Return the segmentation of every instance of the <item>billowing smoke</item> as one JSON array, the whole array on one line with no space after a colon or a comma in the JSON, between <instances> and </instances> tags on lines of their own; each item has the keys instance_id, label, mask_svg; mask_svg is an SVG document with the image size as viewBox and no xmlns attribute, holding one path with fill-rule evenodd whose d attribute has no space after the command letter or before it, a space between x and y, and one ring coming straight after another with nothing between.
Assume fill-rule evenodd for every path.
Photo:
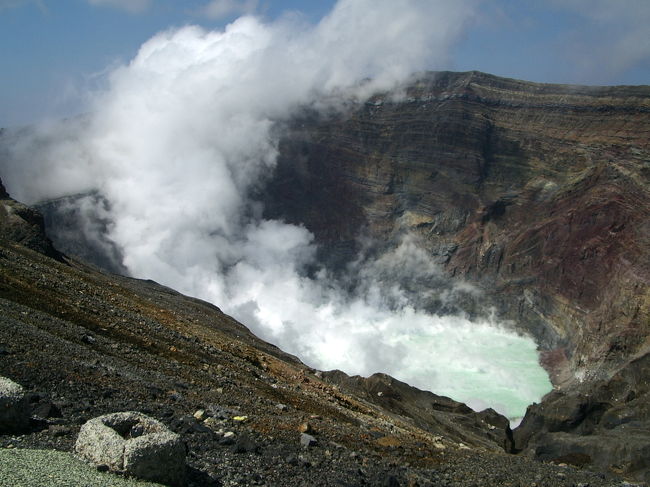
<instances>
[{"instance_id":1,"label":"billowing smoke","mask_svg":"<svg viewBox=\"0 0 650 487\"><path fill-rule=\"evenodd\" d=\"M308 25L293 15L268 24L247 15L218 32L191 26L160 33L144 44L131 63L112 72L106 91L96 96L88 116L13 135L14 139L2 173L13 196L28 202L92 191L110 203L100 209L110 239L122 250L123 264L133 276L149 278L215 303L251 327L257 333L318 368L339 368L351 373L386 372L415 385L481 406L487 404L515 417L549 388L547 378L540 368L532 341L505 330L492 321L472 322L463 316L433 316L418 309L398 282L389 280L397 271L425 279L441 273L408 235L397 248L376 259L362 259L350 266L361 283L351 295L324 270L314 272L315 248L312 235L304 228L262 218L262 207L249 196L260 189L273 170L277 153L276 122L288 119L295 108L319 100L338 99L333 94L360 99L376 90L394 88L416 70L439 67L473 11L470 0L341 0L317 26ZM522 368L535 376L527 384L521 385ZM451 284L442 299L452 299L459 286Z\"/></svg>"}]
</instances>

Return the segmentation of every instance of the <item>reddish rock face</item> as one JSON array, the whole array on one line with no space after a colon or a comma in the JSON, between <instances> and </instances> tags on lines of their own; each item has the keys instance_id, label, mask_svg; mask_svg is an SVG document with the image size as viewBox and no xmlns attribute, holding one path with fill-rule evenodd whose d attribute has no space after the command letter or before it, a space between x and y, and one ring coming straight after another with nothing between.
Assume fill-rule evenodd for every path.
<instances>
[{"instance_id":1,"label":"reddish rock face","mask_svg":"<svg viewBox=\"0 0 650 487\"><path fill-rule=\"evenodd\" d=\"M3 185L2 181L0 179L0 199L5 199L9 197L8 193L7 193L5 188Z\"/></svg>"},{"instance_id":2,"label":"reddish rock face","mask_svg":"<svg viewBox=\"0 0 650 487\"><path fill-rule=\"evenodd\" d=\"M428 74L413 83L398 102L383 94L344 114L327 120L308 115L296 122L283 142L278 172L267 196L269 214L305 224L323 245L325 261L336 267L355 253L355 240L360 231L390 246L404 231L420 235L422 244L450 275L473 282L483 289L487 302L535 336L542 350L541 360L557 388L538 405L532 405L514 436L515 450L540 459L621 473L639 481L650 481L647 447L648 411L647 363L650 349L650 87L579 87L526 83L473 72Z\"/></svg>"},{"instance_id":3,"label":"reddish rock face","mask_svg":"<svg viewBox=\"0 0 650 487\"><path fill-rule=\"evenodd\" d=\"M281 145L279 168L266 199L269 214L305 224L325 247L328 261L337 264L353 253L359 229L377 239L389 242L405 231L417 233L431 253L453 275L480 284L503 314L534 334L544 350L544 361L557 385L572 383L578 375L604 376L647 348L646 338L650 332L650 137L650 87L580 87L526 83L473 72L428 74L413 83L398 102L388 95L379 95L351 111L325 119L309 113L295 122Z\"/></svg>"}]
</instances>

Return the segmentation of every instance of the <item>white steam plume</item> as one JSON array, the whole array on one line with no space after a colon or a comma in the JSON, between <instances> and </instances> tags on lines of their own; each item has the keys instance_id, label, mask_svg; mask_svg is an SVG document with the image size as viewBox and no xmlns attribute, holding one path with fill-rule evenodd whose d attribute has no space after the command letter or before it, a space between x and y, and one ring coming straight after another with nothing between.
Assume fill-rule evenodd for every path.
<instances>
[{"instance_id":1,"label":"white steam plume","mask_svg":"<svg viewBox=\"0 0 650 487\"><path fill-rule=\"evenodd\" d=\"M253 17L242 17L218 33L191 26L160 33L143 45L132 63L112 72L108 91L98 96L89 119L40 128L35 135L18 137L2 173L12 195L27 202L95 189L109 201L112 223L108 236L123 250L124 264L133 276L150 278L215 303L251 327L257 333L319 368L340 368L351 373L387 372L415 385L477 404L484 402L514 417L545 391L549 383L537 365L534 344L491 323L472 323L464 317L434 317L416 309L402 289L380 279L393 264L428 276L439 272L408 237L390 254L354 269L365 284L354 296L347 296L322 271L314 278L306 278L306 267L315 262L312 236L305 228L262 219L260 206L248 197L274 169L277 151L272 123L289 118L293 109L322 95L357 87L357 96L394 86L416 70L438 67L473 11L470 0L341 0L317 26L304 25L294 17L267 24ZM496 360L523 354L527 368L537 374L528 391L518 383L521 372Z\"/></svg>"}]
</instances>

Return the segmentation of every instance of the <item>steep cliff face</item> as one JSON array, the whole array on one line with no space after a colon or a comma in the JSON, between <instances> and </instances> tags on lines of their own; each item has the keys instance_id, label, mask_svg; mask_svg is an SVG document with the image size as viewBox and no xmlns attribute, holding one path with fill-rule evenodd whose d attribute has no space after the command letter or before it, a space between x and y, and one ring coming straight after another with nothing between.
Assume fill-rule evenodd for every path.
<instances>
[{"instance_id":1,"label":"steep cliff face","mask_svg":"<svg viewBox=\"0 0 650 487\"><path fill-rule=\"evenodd\" d=\"M303 223L318 237L326 263L341 267L355 252L359 235L368 235L390 246L404 232L420 235L421 243L449 274L476 284L486 292L473 311L488 304L535 336L542 350L542 360L557 388L539 405L531 405L521 427L515 430L515 450L537 458L624 473L649 482L647 454L650 443L648 416L647 362L650 338L650 87L586 87L534 84L474 72L425 74L399 94L382 94L328 119L307 112L291 126L281 146L279 169L267 195L268 215Z\"/></svg>"},{"instance_id":2,"label":"steep cliff face","mask_svg":"<svg viewBox=\"0 0 650 487\"><path fill-rule=\"evenodd\" d=\"M45 235L45 223L42 214L31 208L12 199L6 190L0 179L0 240L7 240L18 243L26 247L54 258L58 260L62 260L62 256L53 246L51 240Z\"/></svg>"},{"instance_id":3,"label":"steep cliff face","mask_svg":"<svg viewBox=\"0 0 650 487\"><path fill-rule=\"evenodd\" d=\"M414 235L449 275L472 283L484 290L482 297L461 304L465 310L477 314L490 305L535 336L557 389L530 410L513 437L497 438L524 455L624 474L649 482L650 416L648 412L647 361L650 349L650 87L583 87L537 84L472 73L425 73L399 92L378 94L361 104L352 102L328 116L307 108L286 124L277 169L259 197L264 203L266 216L304 225L316 236L322 260L332 269L343 269L372 240L375 252L395 245L404 233ZM432 402L426 393L404 392L401 385L381 377L364 380L332 374L330 380L394 414L408 414L416 423L421 413L410 409L423 400L429 410ZM53 225L73 225L77 218L54 204L44 206ZM376 393L388 391L409 399L405 404ZM420 303L435 312L439 303Z\"/></svg>"},{"instance_id":4,"label":"steep cliff face","mask_svg":"<svg viewBox=\"0 0 650 487\"><path fill-rule=\"evenodd\" d=\"M534 84L472 72L425 74L399 94L379 94L362 105L328 118L307 112L292 125L281 146L280 164L265 203L269 215L305 224L317 237L327 261L339 265L353 254L360 232L389 243L405 232L420 234L423 244L450 274L479 284L501 313L535 335L544 351L544 361L558 386L588 377L602 378L647 348L650 328L650 222L647 217L650 206L650 87L621 87L601 88Z\"/></svg>"}]
</instances>

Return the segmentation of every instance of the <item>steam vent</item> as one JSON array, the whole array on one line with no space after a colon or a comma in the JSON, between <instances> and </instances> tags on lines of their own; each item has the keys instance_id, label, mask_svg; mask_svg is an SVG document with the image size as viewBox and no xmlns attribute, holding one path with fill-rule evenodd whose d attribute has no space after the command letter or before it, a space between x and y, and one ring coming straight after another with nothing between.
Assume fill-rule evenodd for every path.
<instances>
[{"instance_id":1,"label":"steam vent","mask_svg":"<svg viewBox=\"0 0 650 487\"><path fill-rule=\"evenodd\" d=\"M106 111L64 122L47 133L31 127L1 132L0 246L0 376L17 391L30 414L17 429L5 424L0 439L0 485L33 485L39 471L15 456L23 449L72 451L83 442L87 420L129 410L128 434L108 430L117 440L147 446L137 425L145 419L173 443L173 476L167 476L148 458L144 477L174 485L605 486L639 485L650 480L650 354L650 86L587 87L526 82L474 72L423 72L397 88L345 91L316 103L298 103L290 115L255 123L245 145L232 149L237 133L225 139L183 121L171 139L162 125L155 146L134 135L148 120L109 126L123 95L118 85ZM66 193L49 192L19 175L18 165L56 153L76 162L67 133L83 143L94 185L70 183ZM101 450L93 458L94 468L69 458L84 471L120 485L131 475L120 450L103 466ZM58 181L67 174L65 164L40 168L48 181ZM195 154L186 148L190 131L208 144ZM87 485L79 478L55 485ZM122 155L139 154L141 167ZM155 83L147 88L155 98L161 93ZM150 61L139 57L132 70Z\"/></svg>"}]
</instances>

